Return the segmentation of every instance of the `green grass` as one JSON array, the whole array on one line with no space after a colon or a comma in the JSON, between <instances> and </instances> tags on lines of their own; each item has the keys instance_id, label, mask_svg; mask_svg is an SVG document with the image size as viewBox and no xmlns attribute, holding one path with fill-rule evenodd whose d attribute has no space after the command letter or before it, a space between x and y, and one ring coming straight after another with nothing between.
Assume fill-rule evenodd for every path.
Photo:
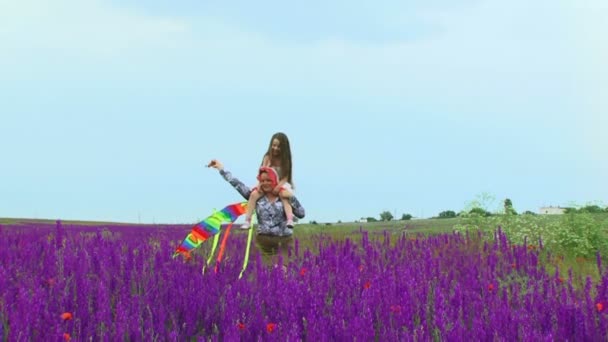
<instances>
[{"instance_id":1,"label":"green grass","mask_svg":"<svg viewBox=\"0 0 608 342\"><path fill-rule=\"evenodd\" d=\"M365 230L374 231L406 232L408 233L437 234L449 232L453 231L453 226L462 220L459 218L451 218L449 219L423 219L403 221L388 221L352 223L318 224L297 224L295 230L296 234L301 231L305 231L308 233L324 233L333 234L337 232L347 232L355 230L357 231L361 228Z\"/></svg>"}]
</instances>

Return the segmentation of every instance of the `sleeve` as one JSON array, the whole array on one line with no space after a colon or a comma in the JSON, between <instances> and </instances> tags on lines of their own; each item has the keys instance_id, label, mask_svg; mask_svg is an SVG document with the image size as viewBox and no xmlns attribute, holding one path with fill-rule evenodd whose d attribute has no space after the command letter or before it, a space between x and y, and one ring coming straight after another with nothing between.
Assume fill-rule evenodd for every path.
<instances>
[{"instance_id":1,"label":"sleeve","mask_svg":"<svg viewBox=\"0 0 608 342\"><path fill-rule=\"evenodd\" d=\"M291 199L291 204L294 216L295 216L300 219L304 218L305 214L305 210L304 208L299 201L295 196L292 196Z\"/></svg>"},{"instance_id":2,"label":"sleeve","mask_svg":"<svg viewBox=\"0 0 608 342\"><path fill-rule=\"evenodd\" d=\"M251 189L238 179L232 175L229 171L221 170L220 171L220 175L242 195L245 199L249 199L249 197L251 193Z\"/></svg>"}]
</instances>

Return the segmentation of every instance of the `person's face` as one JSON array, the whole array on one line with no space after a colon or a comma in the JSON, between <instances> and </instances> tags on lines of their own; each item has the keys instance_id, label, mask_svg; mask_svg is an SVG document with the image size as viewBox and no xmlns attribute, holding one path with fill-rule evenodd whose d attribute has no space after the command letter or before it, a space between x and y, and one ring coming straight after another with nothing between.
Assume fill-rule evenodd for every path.
<instances>
[{"instance_id":1,"label":"person's face","mask_svg":"<svg viewBox=\"0 0 608 342\"><path fill-rule=\"evenodd\" d=\"M271 148L273 156L279 156L280 154L281 149L280 148L280 141L276 138L272 140Z\"/></svg>"},{"instance_id":2,"label":"person's face","mask_svg":"<svg viewBox=\"0 0 608 342\"><path fill-rule=\"evenodd\" d=\"M260 176L260 184L261 188L265 193L269 193L272 192L274 186L272 181L270 177L267 172L263 172Z\"/></svg>"}]
</instances>

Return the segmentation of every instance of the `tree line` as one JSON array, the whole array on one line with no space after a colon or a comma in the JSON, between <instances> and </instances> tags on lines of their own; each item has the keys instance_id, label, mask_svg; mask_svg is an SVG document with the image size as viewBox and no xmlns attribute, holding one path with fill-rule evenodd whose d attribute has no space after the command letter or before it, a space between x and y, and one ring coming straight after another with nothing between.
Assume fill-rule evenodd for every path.
<instances>
[{"instance_id":1,"label":"tree line","mask_svg":"<svg viewBox=\"0 0 608 342\"><path fill-rule=\"evenodd\" d=\"M502 210L494 213L489 211L477 202L476 202L469 208L467 208L457 213L455 210L446 210L441 212L436 216L431 218L443 219L459 217L465 215L475 215L485 217L497 215L518 215L519 213L515 210L511 199L508 198L503 201L503 206ZM574 207L568 207L564 208L564 213L608 213L608 206L604 208L596 204L583 206L578 208ZM364 218L367 222L388 221L395 219L394 215L389 211L384 211L379 214L379 218L371 217ZM414 217L411 214L403 213L400 219L402 221L410 220ZM536 215L538 214L528 210L520 214L526 215Z\"/></svg>"}]
</instances>

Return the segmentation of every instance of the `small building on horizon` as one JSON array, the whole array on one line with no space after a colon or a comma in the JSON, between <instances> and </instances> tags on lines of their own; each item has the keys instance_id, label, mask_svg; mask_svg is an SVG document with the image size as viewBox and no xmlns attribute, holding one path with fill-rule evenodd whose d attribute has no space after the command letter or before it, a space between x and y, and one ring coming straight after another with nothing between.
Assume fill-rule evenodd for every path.
<instances>
[{"instance_id":1,"label":"small building on horizon","mask_svg":"<svg viewBox=\"0 0 608 342\"><path fill-rule=\"evenodd\" d=\"M567 209L559 206L549 206L547 207L540 207L539 210L539 214L544 215L560 215L565 213L566 210Z\"/></svg>"}]
</instances>

